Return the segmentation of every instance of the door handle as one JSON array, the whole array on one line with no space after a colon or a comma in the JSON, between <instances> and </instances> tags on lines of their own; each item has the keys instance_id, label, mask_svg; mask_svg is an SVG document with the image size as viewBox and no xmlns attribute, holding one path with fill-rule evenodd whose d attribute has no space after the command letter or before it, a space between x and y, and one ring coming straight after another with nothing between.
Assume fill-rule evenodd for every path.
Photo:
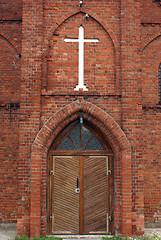
<instances>
[{"instance_id":1,"label":"door handle","mask_svg":"<svg viewBox=\"0 0 161 240\"><path fill-rule=\"evenodd\" d=\"M79 182L79 178L77 177L76 185L75 192L76 193L80 193Z\"/></svg>"},{"instance_id":2,"label":"door handle","mask_svg":"<svg viewBox=\"0 0 161 240\"><path fill-rule=\"evenodd\" d=\"M77 188L79 188L79 178L77 176Z\"/></svg>"}]
</instances>

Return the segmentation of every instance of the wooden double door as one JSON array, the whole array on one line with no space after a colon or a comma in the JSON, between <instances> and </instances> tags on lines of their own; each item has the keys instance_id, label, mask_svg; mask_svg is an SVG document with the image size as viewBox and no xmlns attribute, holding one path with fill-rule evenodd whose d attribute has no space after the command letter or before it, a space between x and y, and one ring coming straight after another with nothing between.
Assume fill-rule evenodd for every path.
<instances>
[{"instance_id":1,"label":"wooden double door","mask_svg":"<svg viewBox=\"0 0 161 240\"><path fill-rule=\"evenodd\" d=\"M112 156L104 155L93 155L88 153L80 155L60 155L50 156L49 167L49 177L48 200L48 233L53 234L102 234L112 232L112 211L113 191Z\"/></svg>"}]
</instances>

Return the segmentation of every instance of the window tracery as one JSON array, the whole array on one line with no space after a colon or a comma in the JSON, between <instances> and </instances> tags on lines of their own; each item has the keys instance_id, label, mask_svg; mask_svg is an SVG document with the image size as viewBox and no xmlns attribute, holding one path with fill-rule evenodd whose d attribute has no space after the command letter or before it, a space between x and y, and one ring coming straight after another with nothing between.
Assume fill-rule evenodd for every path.
<instances>
[{"instance_id":1,"label":"window tracery","mask_svg":"<svg viewBox=\"0 0 161 240\"><path fill-rule=\"evenodd\" d=\"M103 146L102 145L99 140L95 137L91 131L84 126L82 125L78 125L68 133L58 146L57 149L60 150L104 150Z\"/></svg>"}]
</instances>

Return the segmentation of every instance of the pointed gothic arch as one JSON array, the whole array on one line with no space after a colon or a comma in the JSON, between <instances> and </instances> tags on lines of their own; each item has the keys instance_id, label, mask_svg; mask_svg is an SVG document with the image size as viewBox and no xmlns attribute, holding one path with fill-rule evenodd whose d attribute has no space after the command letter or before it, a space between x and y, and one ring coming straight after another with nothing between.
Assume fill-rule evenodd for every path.
<instances>
[{"instance_id":1,"label":"pointed gothic arch","mask_svg":"<svg viewBox=\"0 0 161 240\"><path fill-rule=\"evenodd\" d=\"M5 33L1 31L0 33L0 37L1 37L6 40L6 41L9 45L13 47L13 48L19 56L20 58L20 52L17 45L11 37L10 37Z\"/></svg>"},{"instance_id":2,"label":"pointed gothic arch","mask_svg":"<svg viewBox=\"0 0 161 240\"><path fill-rule=\"evenodd\" d=\"M147 46L161 35L161 32L160 31L150 37L146 39L146 40L142 45L140 49L142 51L144 51Z\"/></svg>"},{"instance_id":3,"label":"pointed gothic arch","mask_svg":"<svg viewBox=\"0 0 161 240\"><path fill-rule=\"evenodd\" d=\"M81 11L76 8L71 11L70 11L63 16L55 23L47 34L44 48L43 57L42 55L43 60L44 64L43 62L42 80L42 84L43 88L42 93L46 95L50 95L53 93L50 91L48 91L48 86L47 88L48 82L48 58L50 46L50 42L54 34L59 28L63 23L64 23L70 18L80 13L85 14L87 14L96 22L102 27L109 37L112 44L113 45L115 62L115 69L116 87L116 91L119 95L119 77L120 73L117 67L119 64L120 59L119 58L119 44L117 39L114 33L111 29L109 25L110 24L105 23L96 13L94 15L92 11L82 8L82 10Z\"/></svg>"},{"instance_id":4,"label":"pointed gothic arch","mask_svg":"<svg viewBox=\"0 0 161 240\"><path fill-rule=\"evenodd\" d=\"M48 151L52 143L56 137L62 130L66 126L73 121L79 117L79 112L82 111L83 113L83 117L96 126L106 136L108 140L111 144L117 160L116 165L118 164L119 173L119 185L121 183L121 187L120 191L116 194L116 198L121 196L122 206L120 211L116 207L115 214L115 225L116 229L120 228L122 235L132 235L132 226L131 213L132 203L131 180L131 150L129 142L118 124L114 120L111 116L104 111L98 107L86 101L82 100L73 102L62 109L56 113L46 122L37 135L32 147L31 160L31 202L30 225L30 236L33 237L36 235L40 235L40 228L41 224L45 227L46 219L46 204L41 205L42 201L44 204L46 201L46 173L47 165L46 167L47 157ZM39 223L39 228L38 224L34 225L34 222ZM120 218L122 219L120 224ZM45 228L44 231L45 234Z\"/></svg>"},{"instance_id":5,"label":"pointed gothic arch","mask_svg":"<svg viewBox=\"0 0 161 240\"><path fill-rule=\"evenodd\" d=\"M119 46L118 40L117 39L114 33L110 27L106 22L102 20L102 18L95 13L94 13L88 9L82 8L82 10L81 11L76 8L68 12L60 18L50 30L47 35L47 45L49 45L49 42L53 34L61 24L67 20L69 18L77 14L81 13L88 14L90 16L102 26L109 35L113 44L115 49L118 50Z\"/></svg>"}]
</instances>

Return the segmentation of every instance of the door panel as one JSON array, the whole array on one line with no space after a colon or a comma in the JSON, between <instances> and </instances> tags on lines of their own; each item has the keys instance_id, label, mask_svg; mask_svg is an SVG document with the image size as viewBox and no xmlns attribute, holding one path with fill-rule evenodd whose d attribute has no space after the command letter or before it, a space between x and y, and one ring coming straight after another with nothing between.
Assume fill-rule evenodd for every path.
<instances>
[{"instance_id":1,"label":"door panel","mask_svg":"<svg viewBox=\"0 0 161 240\"><path fill-rule=\"evenodd\" d=\"M111 199L113 190L111 178L111 168L109 158L108 156L53 156L50 166L50 182L49 186L51 206L50 223L50 233L55 234L99 234L111 231L111 222L106 218L111 215ZM75 193L76 187L80 187L80 193Z\"/></svg>"},{"instance_id":2,"label":"door panel","mask_svg":"<svg viewBox=\"0 0 161 240\"><path fill-rule=\"evenodd\" d=\"M69 233L74 234L79 234L79 194L75 193L75 189L77 186L77 178L79 178L79 156L57 156L53 157L53 188L52 213L54 217L52 219L52 233L57 234Z\"/></svg>"},{"instance_id":3,"label":"door panel","mask_svg":"<svg viewBox=\"0 0 161 240\"><path fill-rule=\"evenodd\" d=\"M108 195L107 180L107 176L106 157L102 156L84 156L83 159L83 192L84 202L83 204L84 208L83 213L84 211L84 223L83 227L84 231L84 234L101 233L105 233L108 231L107 228L107 224L108 202ZM107 163L108 165L108 160Z\"/></svg>"}]
</instances>

